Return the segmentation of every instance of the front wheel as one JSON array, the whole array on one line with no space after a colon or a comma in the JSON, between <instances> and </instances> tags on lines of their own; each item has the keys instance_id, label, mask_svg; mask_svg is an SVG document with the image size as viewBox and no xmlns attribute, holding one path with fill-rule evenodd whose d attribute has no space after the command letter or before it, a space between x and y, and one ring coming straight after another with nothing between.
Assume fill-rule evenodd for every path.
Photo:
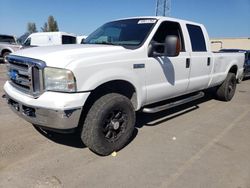
<instances>
[{"instance_id":1,"label":"front wheel","mask_svg":"<svg viewBox=\"0 0 250 188\"><path fill-rule=\"evenodd\" d=\"M228 73L228 74L225 80L218 88L216 92L217 97L219 100L226 101L230 101L233 97L235 93L236 87L236 83L237 83L235 74L233 73Z\"/></svg>"},{"instance_id":2,"label":"front wheel","mask_svg":"<svg viewBox=\"0 0 250 188\"><path fill-rule=\"evenodd\" d=\"M105 95L96 100L90 109L86 117L82 130L81 134L81 138L84 144L91 150L100 155L106 156L110 154L114 151L117 151L123 148L128 142L132 135L134 129L135 119L135 112L132 104L130 100L126 97L122 95L115 93L111 93Z\"/></svg>"}]
</instances>

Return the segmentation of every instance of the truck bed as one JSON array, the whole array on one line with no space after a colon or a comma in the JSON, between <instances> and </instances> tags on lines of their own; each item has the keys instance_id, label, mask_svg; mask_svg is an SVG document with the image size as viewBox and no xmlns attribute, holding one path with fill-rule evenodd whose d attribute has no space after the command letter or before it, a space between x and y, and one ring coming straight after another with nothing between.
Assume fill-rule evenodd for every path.
<instances>
[{"instance_id":1,"label":"truck bed","mask_svg":"<svg viewBox=\"0 0 250 188\"><path fill-rule=\"evenodd\" d=\"M242 73L243 72L244 56L242 53L236 53L218 52L214 52L212 53L213 57L213 61L214 61L212 70L211 75L212 75L211 78L210 82L209 87L215 86L221 84L225 79L229 70L232 66L236 66L234 67L238 68L238 73L236 76L237 79ZM226 69L224 68L227 67Z\"/></svg>"}]
</instances>

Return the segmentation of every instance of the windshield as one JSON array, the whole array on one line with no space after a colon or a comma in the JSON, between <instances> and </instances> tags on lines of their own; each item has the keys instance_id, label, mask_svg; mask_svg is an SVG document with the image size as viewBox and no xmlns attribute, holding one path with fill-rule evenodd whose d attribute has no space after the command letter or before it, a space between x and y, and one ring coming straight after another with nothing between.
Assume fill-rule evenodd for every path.
<instances>
[{"instance_id":1,"label":"windshield","mask_svg":"<svg viewBox=\"0 0 250 188\"><path fill-rule=\"evenodd\" d=\"M11 36L4 35L0 35L0 42L11 43L9 44L16 43L15 38Z\"/></svg>"},{"instance_id":2,"label":"windshield","mask_svg":"<svg viewBox=\"0 0 250 188\"><path fill-rule=\"evenodd\" d=\"M142 44L151 30L153 26L156 22L156 19L129 19L127 20L121 20L107 23L102 26L95 31L86 38L83 43L86 44L102 44L119 45L123 45L138 46Z\"/></svg>"}]
</instances>

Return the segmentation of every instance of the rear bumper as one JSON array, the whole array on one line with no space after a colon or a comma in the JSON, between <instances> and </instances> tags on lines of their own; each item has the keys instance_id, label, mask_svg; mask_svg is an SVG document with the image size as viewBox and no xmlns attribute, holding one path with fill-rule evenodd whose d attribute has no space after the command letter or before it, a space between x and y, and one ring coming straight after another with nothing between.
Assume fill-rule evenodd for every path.
<instances>
[{"instance_id":1,"label":"rear bumper","mask_svg":"<svg viewBox=\"0 0 250 188\"><path fill-rule=\"evenodd\" d=\"M7 82L4 87L5 94L7 102L9 106L12 110L14 112L19 116L29 122L36 125L53 129L64 130L69 129L73 129L77 127L79 122L82 110L82 106L83 106L86 100L89 93L74 94L62 93L47 93L47 97L41 96L37 99L31 98L21 93L12 86Z\"/></svg>"}]
</instances>

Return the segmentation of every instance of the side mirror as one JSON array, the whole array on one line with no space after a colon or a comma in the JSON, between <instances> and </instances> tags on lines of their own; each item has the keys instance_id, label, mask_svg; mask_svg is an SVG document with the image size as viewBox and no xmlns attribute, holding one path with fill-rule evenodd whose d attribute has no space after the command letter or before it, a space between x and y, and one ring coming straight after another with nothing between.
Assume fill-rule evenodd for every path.
<instances>
[{"instance_id":1,"label":"side mirror","mask_svg":"<svg viewBox=\"0 0 250 188\"><path fill-rule=\"evenodd\" d=\"M165 43L163 43L151 42L150 47L149 45L148 56L151 57L166 56L170 57L174 57L179 55L180 51L180 42L177 36L173 35L170 35L165 38Z\"/></svg>"},{"instance_id":2,"label":"side mirror","mask_svg":"<svg viewBox=\"0 0 250 188\"><path fill-rule=\"evenodd\" d=\"M169 36L167 36L165 40L165 45L166 43L165 49L167 56L174 57L174 56L178 56L180 52L180 41L177 36L171 35Z\"/></svg>"}]
</instances>

